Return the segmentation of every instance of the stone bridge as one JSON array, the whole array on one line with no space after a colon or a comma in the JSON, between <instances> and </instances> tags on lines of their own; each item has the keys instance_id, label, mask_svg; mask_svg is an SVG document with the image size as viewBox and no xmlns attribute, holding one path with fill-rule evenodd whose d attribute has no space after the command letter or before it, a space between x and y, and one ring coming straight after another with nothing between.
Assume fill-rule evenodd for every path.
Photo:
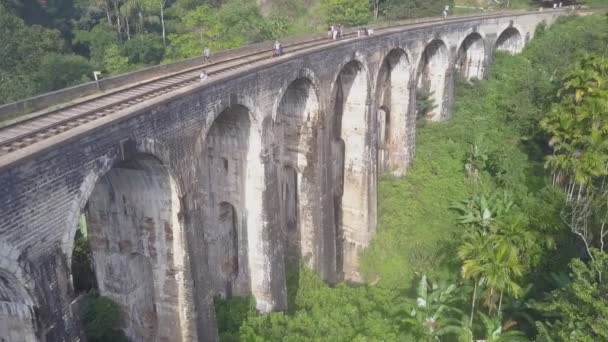
<instances>
[{"instance_id":1,"label":"stone bridge","mask_svg":"<svg viewBox=\"0 0 608 342\"><path fill-rule=\"evenodd\" d=\"M286 310L286 268L301 260L330 282L363 280L358 272L358 254L368 245L376 230L376 181L381 173L404 174L414 155L417 95L432 98L435 106L422 115L433 121L449 118L455 78L482 78L496 49L517 54L532 37L540 22L550 24L565 11L495 15L452 22L438 22L382 31L372 36L335 42L328 46L300 51L163 95L58 135L0 158L0 341L75 341L80 339L71 266L76 231L83 216L86 220L99 292L118 302L126 322L124 329L132 341L211 341L217 339L213 297L254 295L259 311Z\"/></svg>"}]
</instances>

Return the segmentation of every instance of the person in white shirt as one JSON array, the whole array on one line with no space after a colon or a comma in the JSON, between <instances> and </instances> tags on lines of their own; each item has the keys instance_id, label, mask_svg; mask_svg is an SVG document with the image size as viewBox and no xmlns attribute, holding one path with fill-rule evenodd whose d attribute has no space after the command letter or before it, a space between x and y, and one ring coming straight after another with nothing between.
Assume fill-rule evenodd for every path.
<instances>
[{"instance_id":1,"label":"person in white shirt","mask_svg":"<svg viewBox=\"0 0 608 342\"><path fill-rule=\"evenodd\" d=\"M211 62L210 61L210 49L207 47L205 47L204 50L204 59L205 63Z\"/></svg>"}]
</instances>

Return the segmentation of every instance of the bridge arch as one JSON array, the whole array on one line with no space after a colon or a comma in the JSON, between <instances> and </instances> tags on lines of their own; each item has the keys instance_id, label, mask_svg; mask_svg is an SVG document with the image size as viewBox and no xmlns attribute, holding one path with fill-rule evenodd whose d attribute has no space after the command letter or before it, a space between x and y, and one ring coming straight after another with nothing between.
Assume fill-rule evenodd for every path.
<instances>
[{"instance_id":1,"label":"bridge arch","mask_svg":"<svg viewBox=\"0 0 608 342\"><path fill-rule=\"evenodd\" d=\"M370 159L369 150L366 141L369 127L367 123L369 96L369 83L367 73L363 64L356 60L352 60L344 65L341 69L334 84L333 117L331 136L332 177L334 204L334 225L336 240L336 260L338 277L342 277L349 280L359 280L360 276L357 271L359 246L366 245L369 238L368 224L370 184L369 171L365 166Z\"/></svg>"},{"instance_id":2,"label":"bridge arch","mask_svg":"<svg viewBox=\"0 0 608 342\"><path fill-rule=\"evenodd\" d=\"M440 39L434 39L426 45L418 64L416 85L417 83L417 93L416 100L418 109L421 101L426 101L429 105L423 110L418 110L417 117L424 116L434 121L442 120L447 114L448 109L445 104L449 89L451 80L448 76L448 71L450 67L450 56L448 46Z\"/></svg>"},{"instance_id":3,"label":"bridge arch","mask_svg":"<svg viewBox=\"0 0 608 342\"><path fill-rule=\"evenodd\" d=\"M202 152L201 189L206 204L203 209L203 219L208 246L207 261L210 272L213 276L211 281L214 292L222 296L245 295L250 293L248 261L249 253L248 237L252 230L256 230L259 223L252 224L249 216L261 211L261 207L248 196L263 188L264 183L262 166L260 162L261 142L257 128L254 124L252 114L246 106L235 104L222 110L215 118L204 139ZM238 271L226 269L226 265L238 265ZM236 238L236 245L232 244Z\"/></svg>"},{"instance_id":4,"label":"bridge arch","mask_svg":"<svg viewBox=\"0 0 608 342\"><path fill-rule=\"evenodd\" d=\"M413 67L406 51L400 48L395 48L390 51L383 60L379 70L376 85L376 100L377 108L376 112L377 154L377 170L379 174L389 171L398 175L402 174L408 161L408 147L411 143L408 133L414 123L409 117L412 96L410 88Z\"/></svg>"},{"instance_id":5,"label":"bridge arch","mask_svg":"<svg viewBox=\"0 0 608 342\"><path fill-rule=\"evenodd\" d=\"M520 30L513 26L509 26L499 34L494 46L495 51L504 51L510 54L516 54L522 51L524 46L524 38L522 35Z\"/></svg>"},{"instance_id":6,"label":"bridge arch","mask_svg":"<svg viewBox=\"0 0 608 342\"><path fill-rule=\"evenodd\" d=\"M36 314L36 302L34 297L30 293L31 278L25 273L18 261L19 252L9 244L0 241L0 339L3 338L8 341L16 341L33 342L38 341L36 334L37 329Z\"/></svg>"},{"instance_id":7,"label":"bridge arch","mask_svg":"<svg viewBox=\"0 0 608 342\"><path fill-rule=\"evenodd\" d=\"M278 95L275 101L273 106L272 119L276 121L280 121L279 114L279 108L283 100L285 95L294 82L299 81L305 81L310 83L311 89L318 98L320 93L319 89L319 85L321 82L317 77L315 73L310 69L305 67L299 69L293 73L291 77L285 77L285 80L277 93ZM321 115L320 111L318 114ZM321 119L319 116L319 120Z\"/></svg>"},{"instance_id":8,"label":"bridge arch","mask_svg":"<svg viewBox=\"0 0 608 342\"><path fill-rule=\"evenodd\" d=\"M323 235L318 230L318 180L316 158L318 133L320 109L319 97L313 82L309 78L299 77L290 83L281 97L276 113L276 119L280 124L282 136L280 170L283 219L282 226L285 233L286 252L296 249L298 253L286 253L287 264L293 264L296 257L303 257L314 269L322 258L314 247Z\"/></svg>"},{"instance_id":9,"label":"bridge arch","mask_svg":"<svg viewBox=\"0 0 608 342\"><path fill-rule=\"evenodd\" d=\"M472 32L466 36L460 44L457 53L455 65L456 73L464 79L469 80L476 78L480 80L484 78L486 54L485 43L483 38L478 32Z\"/></svg>"},{"instance_id":10,"label":"bridge arch","mask_svg":"<svg viewBox=\"0 0 608 342\"><path fill-rule=\"evenodd\" d=\"M183 334L191 330L188 319L189 303L186 281L186 249L183 228L178 216L181 209L177 185L167 166L153 155L138 152L123 160L107 164L112 166L99 177L90 193L83 211L86 218L86 227L99 294L109 297L119 304L125 320L124 332L131 338L147 340L171 338L180 342ZM93 174L85 182L96 178ZM84 192L89 192L85 185Z\"/></svg>"},{"instance_id":11,"label":"bridge arch","mask_svg":"<svg viewBox=\"0 0 608 342\"><path fill-rule=\"evenodd\" d=\"M272 208L279 200L279 191L272 150L272 141L262 136L268 134L276 135L276 126L269 114L258 127L256 114L240 102L237 96L232 95L228 105L216 115L212 115L213 120L202 140L200 152L200 191L205 205L201 208L206 240L208 245L207 260L209 269L212 275L211 283L214 293L222 295L253 295L256 299L258 310L269 311L286 308L286 298L283 297L285 282L282 265L270 262L273 253L280 253L280 215ZM234 206L236 213L241 215L238 219L240 223L238 241L238 274L233 281L228 279L226 274L222 275L221 266L226 263L226 257L221 237L221 225L217 214L221 209L220 199ZM231 291L226 291L228 282L231 286Z\"/></svg>"},{"instance_id":12,"label":"bridge arch","mask_svg":"<svg viewBox=\"0 0 608 342\"><path fill-rule=\"evenodd\" d=\"M114 155L104 155L96 160L93 169L88 172L81 182L79 189L71 205L70 213L75 213L68 217L66 227L63 232L62 243L62 252L66 258L68 266L71 263L74 246L74 238L78 230L82 212L85 208L97 182L118 162L118 156ZM170 160L170 153L168 147L154 139L146 138L133 140L137 153L153 155L157 159L164 165L171 165ZM175 171L167 166L168 173L175 179ZM179 193L182 193L179 183L175 183Z\"/></svg>"}]
</instances>

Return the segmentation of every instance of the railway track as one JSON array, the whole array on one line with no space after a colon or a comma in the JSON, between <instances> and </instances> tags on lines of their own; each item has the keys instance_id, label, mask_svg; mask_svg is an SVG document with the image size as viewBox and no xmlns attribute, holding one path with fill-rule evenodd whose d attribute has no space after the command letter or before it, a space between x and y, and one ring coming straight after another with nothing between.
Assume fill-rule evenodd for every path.
<instances>
[{"instance_id":1,"label":"railway track","mask_svg":"<svg viewBox=\"0 0 608 342\"><path fill-rule=\"evenodd\" d=\"M251 53L197 67L191 68L147 81L141 82L134 86L108 93L33 117L4 126L0 130L0 157L8 154L30 145L84 124L112 114L129 107L147 100L199 82L199 74L204 68L210 76L216 76L272 58L272 49L259 52ZM285 53L288 54L304 50L338 43L356 38L356 31L345 32L345 37L339 41L330 40L325 37L312 39L308 41L292 44L285 47ZM418 25L423 26L432 24L438 21L451 22L487 17L489 15L475 15L477 16L457 17L445 20L438 19L390 26L376 29L376 34Z\"/></svg>"}]
</instances>

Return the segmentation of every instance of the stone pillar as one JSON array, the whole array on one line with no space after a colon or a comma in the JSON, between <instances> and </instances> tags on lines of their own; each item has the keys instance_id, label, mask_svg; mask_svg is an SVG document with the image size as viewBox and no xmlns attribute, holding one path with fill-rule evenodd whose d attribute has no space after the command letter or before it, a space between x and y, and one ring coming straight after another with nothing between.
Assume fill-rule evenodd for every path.
<instances>
[{"instance_id":1,"label":"stone pillar","mask_svg":"<svg viewBox=\"0 0 608 342\"><path fill-rule=\"evenodd\" d=\"M249 252L249 264L251 271L251 288L257 304L257 309L262 312L287 310L287 298L285 274L283 245L284 237L281 227L281 211L276 209L277 205L280 201L278 174L275 163L266 155L260 158L259 153L257 158L248 159L246 200Z\"/></svg>"}]
</instances>

